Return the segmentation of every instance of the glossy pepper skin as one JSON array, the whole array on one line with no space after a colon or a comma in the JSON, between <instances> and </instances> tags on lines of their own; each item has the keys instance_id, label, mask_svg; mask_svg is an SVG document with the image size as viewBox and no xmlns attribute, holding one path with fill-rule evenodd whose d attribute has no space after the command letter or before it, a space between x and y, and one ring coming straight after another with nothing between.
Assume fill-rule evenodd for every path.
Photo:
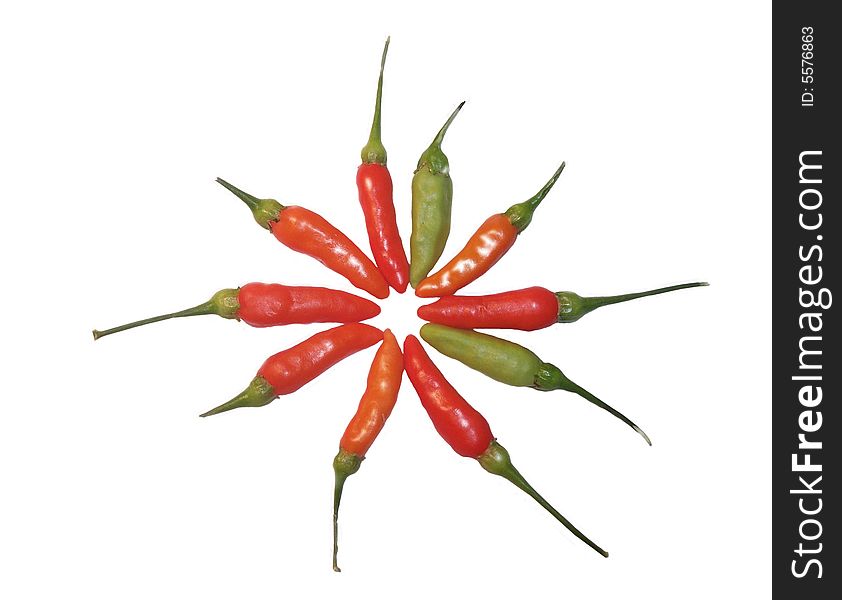
<instances>
[{"instance_id":1,"label":"glossy pepper skin","mask_svg":"<svg viewBox=\"0 0 842 600\"><path fill-rule=\"evenodd\" d=\"M389 296L389 286L373 262L344 234L318 214L300 206L285 206L272 199L259 199L218 178L217 182L241 199L251 210L256 221L263 227L271 231L278 240L292 250L303 253L316 259L328 268L345 277L356 287L364 290L381 300Z\"/></svg>"},{"instance_id":2,"label":"glossy pepper skin","mask_svg":"<svg viewBox=\"0 0 842 600\"><path fill-rule=\"evenodd\" d=\"M625 416L568 378L557 366L543 361L533 352L522 346L500 338L470 330L457 329L441 325L428 323L421 327L420 333L423 339L441 353L455 359L497 381L513 386L528 387L543 391L563 390L575 393L621 420L643 437L646 442L651 446L650 438L635 424Z\"/></svg>"},{"instance_id":3,"label":"glossy pepper skin","mask_svg":"<svg viewBox=\"0 0 842 600\"><path fill-rule=\"evenodd\" d=\"M448 159L440 147L449 127L465 103L463 101L450 116L427 149L422 153L412 180L412 230L410 240L410 283L414 288L431 271L442 254L450 232L453 189Z\"/></svg>"},{"instance_id":4,"label":"glossy pepper skin","mask_svg":"<svg viewBox=\"0 0 842 600\"><path fill-rule=\"evenodd\" d=\"M340 449L333 462L335 477L333 525L334 530L333 567L334 571L340 572L337 562L338 544L338 513L343 489L347 477L357 472L366 454L383 427L396 403L403 373L403 357L396 338L390 330L386 329L383 336L383 341L374 358L368 375L366 389L361 399L356 413L349 423L342 437L339 445Z\"/></svg>"},{"instance_id":5,"label":"glossy pepper skin","mask_svg":"<svg viewBox=\"0 0 842 600\"><path fill-rule=\"evenodd\" d=\"M266 405L279 396L294 392L343 359L382 340L384 332L367 324L354 323L339 326L316 334L296 345L272 356L265 361L248 387L233 399L201 415L205 417L241 407L257 407Z\"/></svg>"},{"instance_id":6,"label":"glossy pepper skin","mask_svg":"<svg viewBox=\"0 0 842 600\"><path fill-rule=\"evenodd\" d=\"M540 495L525 479L512 464L508 452L495 440L488 423L450 384L430 359L418 340L413 336L408 336L404 343L405 370L434 426L442 438L460 455L476 459L485 470L508 480L534 499L577 537L606 558L609 554L585 536Z\"/></svg>"},{"instance_id":7,"label":"glossy pepper skin","mask_svg":"<svg viewBox=\"0 0 842 600\"><path fill-rule=\"evenodd\" d=\"M224 289L214 294L209 301L191 308L130 323L102 331L93 330L94 339L136 327L173 318L203 315L217 315L224 318L241 320L254 327L267 327L294 324L322 323L327 322L350 323L369 319L380 313L380 308L373 302L346 292L320 287L290 286L254 282L235 289Z\"/></svg>"},{"instance_id":8,"label":"glossy pepper skin","mask_svg":"<svg viewBox=\"0 0 842 600\"><path fill-rule=\"evenodd\" d=\"M439 271L427 277L415 286L416 296L423 297L449 296L481 276L497 263L513 246L518 236L531 222L534 212L553 186L565 167L563 162L556 172L538 193L527 201L513 205L504 213L492 215L476 231L457 255Z\"/></svg>"},{"instance_id":9,"label":"glossy pepper skin","mask_svg":"<svg viewBox=\"0 0 842 600\"><path fill-rule=\"evenodd\" d=\"M400 293L406 291L409 280L409 265L397 225L393 194L393 184L387 165L387 154L381 140L381 105L384 67L390 39L387 38L382 55L374 115L369 139L361 152L362 163L358 169L356 179L360 204L363 211L370 245L375 262L382 275L391 287Z\"/></svg>"},{"instance_id":10,"label":"glossy pepper skin","mask_svg":"<svg viewBox=\"0 0 842 600\"><path fill-rule=\"evenodd\" d=\"M584 297L570 291L554 292L542 287L532 287L494 294L477 296L445 296L433 303L419 307L417 313L420 318L435 323L463 329L512 329L530 331L545 328L557 323L572 323L599 307L677 290L709 285L704 282L694 282L655 289L643 292L601 297Z\"/></svg>"}]
</instances>

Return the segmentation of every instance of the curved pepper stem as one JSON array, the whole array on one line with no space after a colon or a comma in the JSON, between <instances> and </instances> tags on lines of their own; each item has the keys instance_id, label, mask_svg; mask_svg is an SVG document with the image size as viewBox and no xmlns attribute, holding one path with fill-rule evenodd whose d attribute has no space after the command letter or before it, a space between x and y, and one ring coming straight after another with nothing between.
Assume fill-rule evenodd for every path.
<instances>
[{"instance_id":1,"label":"curved pepper stem","mask_svg":"<svg viewBox=\"0 0 842 600\"><path fill-rule=\"evenodd\" d=\"M377 90L374 114L369 138L367 143L361 151L361 158L363 163L368 164L375 164L386 165L387 161L387 153L381 139L381 105L383 81L383 75L385 63L391 37L387 37L382 54Z\"/></svg>"},{"instance_id":2,"label":"curved pepper stem","mask_svg":"<svg viewBox=\"0 0 842 600\"><path fill-rule=\"evenodd\" d=\"M228 411L236 408L245 407L259 407L267 405L277 397L271 385L263 377L258 375L251 382L245 390L229 401L200 415L200 417L205 417Z\"/></svg>"},{"instance_id":3,"label":"curved pepper stem","mask_svg":"<svg viewBox=\"0 0 842 600\"><path fill-rule=\"evenodd\" d=\"M278 220L281 212L285 207L274 199L260 199L239 189L221 178L217 178L216 182L223 186L243 201L251 210L255 221L262 227L268 230L271 228L269 224Z\"/></svg>"},{"instance_id":4,"label":"curved pepper stem","mask_svg":"<svg viewBox=\"0 0 842 600\"><path fill-rule=\"evenodd\" d=\"M419 160L416 171L426 165L432 174L442 174L447 175L449 172L449 162L441 147L444 137L449 127L464 105L466 101L462 101L453 112L439 131L430 145L422 154Z\"/></svg>"},{"instance_id":5,"label":"curved pepper stem","mask_svg":"<svg viewBox=\"0 0 842 600\"><path fill-rule=\"evenodd\" d=\"M580 531L541 496L525 479L512 464L507 450L496 441L491 442L487 450L477 458L480 464L486 471L505 478L533 498L578 538L604 557L608 557L608 553L592 541Z\"/></svg>"},{"instance_id":6,"label":"curved pepper stem","mask_svg":"<svg viewBox=\"0 0 842 600\"><path fill-rule=\"evenodd\" d=\"M560 166L549 180L541 189L537 194L528 200L511 206L505 213L519 234L528 227L532 220L534 212L552 188L563 171L565 167L566 163L562 162Z\"/></svg>"},{"instance_id":7,"label":"curved pepper stem","mask_svg":"<svg viewBox=\"0 0 842 600\"><path fill-rule=\"evenodd\" d=\"M555 293L559 304L557 322L562 323L570 323L576 321L588 313L600 307L644 297L656 295L678 290L710 285L706 282L693 282L695 283L680 284L641 292L610 296L594 297L583 297L573 292L565 291Z\"/></svg>"},{"instance_id":8,"label":"curved pepper stem","mask_svg":"<svg viewBox=\"0 0 842 600\"><path fill-rule=\"evenodd\" d=\"M335 474L335 482L333 512L333 570L336 572L342 572L337 563L338 547L338 515L341 498L345 482L348 476L352 475L358 471L364 458L343 449L340 449L333 462L333 467Z\"/></svg>"},{"instance_id":9,"label":"curved pepper stem","mask_svg":"<svg viewBox=\"0 0 842 600\"><path fill-rule=\"evenodd\" d=\"M152 323L174 318L203 315L216 315L226 318L237 318L239 306L237 289L223 289L213 295L209 301L191 308L180 311L153 317L133 322L105 330L93 330L93 336L95 340L108 335Z\"/></svg>"},{"instance_id":10,"label":"curved pepper stem","mask_svg":"<svg viewBox=\"0 0 842 600\"><path fill-rule=\"evenodd\" d=\"M625 423L643 437L649 446L653 445L647 434L634 423L624 415L591 393L572 381L557 367L550 363L543 362L539 368L535 381L534 387L539 390L544 391L563 390L577 394L597 406L608 412Z\"/></svg>"}]
</instances>

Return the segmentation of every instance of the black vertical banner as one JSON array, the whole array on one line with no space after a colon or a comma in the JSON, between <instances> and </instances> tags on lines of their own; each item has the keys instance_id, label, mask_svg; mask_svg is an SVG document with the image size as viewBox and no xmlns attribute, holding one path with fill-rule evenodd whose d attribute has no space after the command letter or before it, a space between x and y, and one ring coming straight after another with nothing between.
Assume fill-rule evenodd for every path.
<instances>
[{"instance_id":1,"label":"black vertical banner","mask_svg":"<svg viewBox=\"0 0 842 600\"><path fill-rule=\"evenodd\" d=\"M839 531L840 458L842 451L839 404L842 367L838 350L841 333L834 293L838 292L839 240L841 236L839 151L842 104L838 81L842 73L840 47L842 24L831 15L836 3L787 1L773 3L773 415L773 533L772 572L774 597L816 600L842 597L842 538Z\"/></svg>"}]
</instances>

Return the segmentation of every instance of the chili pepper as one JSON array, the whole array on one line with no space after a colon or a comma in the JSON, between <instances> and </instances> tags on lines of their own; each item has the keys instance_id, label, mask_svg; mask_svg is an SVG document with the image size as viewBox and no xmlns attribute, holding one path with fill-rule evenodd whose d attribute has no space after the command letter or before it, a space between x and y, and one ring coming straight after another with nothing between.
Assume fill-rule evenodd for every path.
<instances>
[{"instance_id":1,"label":"chili pepper","mask_svg":"<svg viewBox=\"0 0 842 600\"><path fill-rule=\"evenodd\" d=\"M453 189L448 159L440 147L449 127L466 102L462 101L450 116L427 149L422 153L412 180L412 230L410 240L410 284L414 287L427 276L441 256L450 232Z\"/></svg>"},{"instance_id":2,"label":"chili pepper","mask_svg":"<svg viewBox=\"0 0 842 600\"><path fill-rule=\"evenodd\" d=\"M531 331L548 327L556 323L572 323L593 310L602 306L682 289L708 285L705 281L671 286L638 293L600 297L583 297L568 291L554 293L543 287L532 287L489 295L475 296L453 296L443 297L432 303L418 308L417 313L420 318L432 322L464 329L479 329L483 328L512 329Z\"/></svg>"},{"instance_id":3,"label":"chili pepper","mask_svg":"<svg viewBox=\"0 0 842 600\"><path fill-rule=\"evenodd\" d=\"M417 339L410 335L404 341L404 360L406 372L434 426L442 438L460 455L477 459L482 467L490 473L503 477L528 494L577 537L606 558L607 553L583 534L532 488L512 464L508 452L496 440L487 421L450 384L431 360Z\"/></svg>"},{"instance_id":4,"label":"chili pepper","mask_svg":"<svg viewBox=\"0 0 842 600\"><path fill-rule=\"evenodd\" d=\"M377 91L374 115L368 142L361 151L362 163L358 169L356 179L360 204L364 214L368 236L375 263L383 276L390 286L401 294L406 290L409 278L409 266L398 229L393 198L393 184L387 165L387 154L381 140L381 104L384 66L389 45L389 38L387 38L382 55Z\"/></svg>"},{"instance_id":5,"label":"chili pepper","mask_svg":"<svg viewBox=\"0 0 842 600\"><path fill-rule=\"evenodd\" d=\"M386 298L389 293L389 286L372 261L344 234L318 214L305 208L297 206L285 206L273 199L259 199L237 188L218 177L216 181L242 200L252 211L254 217L258 224L271 231L278 240L291 249L313 257L330 269L345 277L356 287L364 290L378 298Z\"/></svg>"},{"instance_id":6,"label":"chili pepper","mask_svg":"<svg viewBox=\"0 0 842 600\"><path fill-rule=\"evenodd\" d=\"M201 415L205 417L241 407L256 407L265 406L279 396L294 392L343 359L380 341L383 337L382 331L369 325L356 323L339 326L316 334L298 344L269 357L263 364L247 388L231 400Z\"/></svg>"},{"instance_id":7,"label":"chili pepper","mask_svg":"<svg viewBox=\"0 0 842 600\"><path fill-rule=\"evenodd\" d=\"M421 327L420 333L423 339L441 353L453 358L493 379L512 386L529 387L542 391L564 390L575 393L618 418L640 434L651 447L651 442L648 436L635 424L622 414L571 380L555 365L542 361L535 353L520 345L500 338L470 330L457 329L441 325L428 323Z\"/></svg>"},{"instance_id":8,"label":"chili pepper","mask_svg":"<svg viewBox=\"0 0 842 600\"><path fill-rule=\"evenodd\" d=\"M383 333L383 341L374 358L368 376L366 389L361 399L356 413L349 423L341 439L338 453L333 462L335 481L333 523L334 542L333 549L333 571L340 571L337 563L338 543L338 513L343 488L347 477L357 472L368 450L382 429L396 403L403 373L403 357L396 338L390 330L386 329Z\"/></svg>"},{"instance_id":9,"label":"chili pepper","mask_svg":"<svg viewBox=\"0 0 842 600\"><path fill-rule=\"evenodd\" d=\"M534 212L553 186L565 167L563 162L556 172L537 194L528 200L511 206L505 213L495 214L488 218L470 238L463 249L446 265L436 273L427 277L415 286L416 296L423 297L448 296L480 277L502 258L514 244L519 234L530 224Z\"/></svg>"},{"instance_id":10,"label":"chili pepper","mask_svg":"<svg viewBox=\"0 0 842 600\"><path fill-rule=\"evenodd\" d=\"M362 321L373 317L380 313L380 308L373 302L346 292L322 287L296 286L287 286L279 284L250 283L235 289L223 289L216 293L207 302L188 309L141 320L102 331L93 330L94 339L136 327L173 318L203 315L216 315L229 319L241 320L254 327L266 327L291 324L302 324L332 322L347 323Z\"/></svg>"}]
</instances>

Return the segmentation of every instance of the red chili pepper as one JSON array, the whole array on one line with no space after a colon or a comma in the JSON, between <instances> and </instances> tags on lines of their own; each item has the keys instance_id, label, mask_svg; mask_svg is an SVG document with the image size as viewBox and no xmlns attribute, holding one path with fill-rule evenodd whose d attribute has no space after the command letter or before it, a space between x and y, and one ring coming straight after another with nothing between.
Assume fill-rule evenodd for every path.
<instances>
[{"instance_id":1,"label":"red chili pepper","mask_svg":"<svg viewBox=\"0 0 842 600\"><path fill-rule=\"evenodd\" d=\"M278 240L291 249L317 259L328 268L345 277L356 287L364 290L378 298L386 298L389 293L388 285L374 263L345 235L321 216L305 208L297 206L285 206L272 199L259 199L218 178L217 182L237 196L251 209L258 224L271 231Z\"/></svg>"},{"instance_id":2,"label":"red chili pepper","mask_svg":"<svg viewBox=\"0 0 842 600\"><path fill-rule=\"evenodd\" d=\"M266 405L279 396L294 392L343 359L382 340L383 332L376 328L365 324L354 323L339 326L316 334L296 345L272 356L265 361L248 387L233 399L201 415L205 417L241 407L257 407Z\"/></svg>"},{"instance_id":3,"label":"red chili pepper","mask_svg":"<svg viewBox=\"0 0 842 600\"><path fill-rule=\"evenodd\" d=\"M387 154L381 140L381 104L384 66L389 45L389 38L387 38L382 55L374 115L369 140L361 152L362 163L358 170L356 179L360 204L364 214L368 236L375 263L390 286L401 294L406 290L409 279L409 265L397 225L393 196L393 184L387 165Z\"/></svg>"},{"instance_id":4,"label":"red chili pepper","mask_svg":"<svg viewBox=\"0 0 842 600\"><path fill-rule=\"evenodd\" d=\"M333 568L336 572L340 571L337 563L338 543L338 514L343 488L347 477L357 472L368 450L382 429L396 403L403 373L403 357L396 338L390 330L386 329L383 333L383 341L374 358L368 376L366 389L361 399L356 413L348 425L340 442L340 449L334 460L335 482L333 524L334 531Z\"/></svg>"},{"instance_id":5,"label":"red chili pepper","mask_svg":"<svg viewBox=\"0 0 842 600\"><path fill-rule=\"evenodd\" d=\"M410 335L405 339L404 346L405 370L434 426L443 439L460 455L477 459L482 467L489 472L503 477L528 494L577 537L606 558L609 554L599 547L576 528L541 496L536 492L511 463L508 452L495 439L487 422L449 383L431 360L417 339Z\"/></svg>"},{"instance_id":6,"label":"red chili pepper","mask_svg":"<svg viewBox=\"0 0 842 600\"><path fill-rule=\"evenodd\" d=\"M173 318L213 314L224 318L241 320L254 327L266 327L283 325L331 322L348 323L369 319L380 313L380 309L375 303L346 292L321 287L287 286L279 284L250 283L236 289L223 289L216 293L209 301L191 308L130 323L102 331L93 330L94 339L136 327Z\"/></svg>"},{"instance_id":7,"label":"red chili pepper","mask_svg":"<svg viewBox=\"0 0 842 600\"><path fill-rule=\"evenodd\" d=\"M704 282L693 282L636 293L599 297L584 297L568 291L554 293L544 287L533 287L483 296L456 296L444 297L431 304L419 307L417 313L420 318L435 323L463 329L495 328L531 331L548 327L556 323L567 323L576 321L592 310L607 305L682 289L709 285Z\"/></svg>"},{"instance_id":8,"label":"red chili pepper","mask_svg":"<svg viewBox=\"0 0 842 600\"><path fill-rule=\"evenodd\" d=\"M421 281L415 288L416 295L420 297L448 296L480 277L502 258L514 244L517 237L530 224L535 210L553 186L565 167L563 162L551 178L537 194L527 201L513 205L504 213L493 215L486 220L471 237L462 250L446 265L440 270Z\"/></svg>"},{"instance_id":9,"label":"red chili pepper","mask_svg":"<svg viewBox=\"0 0 842 600\"><path fill-rule=\"evenodd\" d=\"M277 325L319 323L354 323L374 317L380 313L380 307L367 299L342 291L320 287L300 286L287 286L276 284L251 283L239 288L239 318L255 327L268 327Z\"/></svg>"}]
</instances>

